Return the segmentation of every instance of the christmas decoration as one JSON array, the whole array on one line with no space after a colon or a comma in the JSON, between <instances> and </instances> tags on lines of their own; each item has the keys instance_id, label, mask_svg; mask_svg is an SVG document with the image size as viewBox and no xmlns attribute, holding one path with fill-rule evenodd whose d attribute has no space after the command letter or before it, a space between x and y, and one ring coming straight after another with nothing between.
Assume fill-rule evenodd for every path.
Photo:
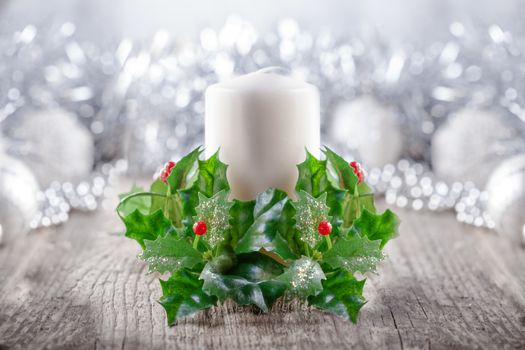
<instances>
[{"instance_id":1,"label":"christmas decoration","mask_svg":"<svg viewBox=\"0 0 525 350\"><path fill-rule=\"evenodd\" d=\"M403 135L400 128L400 122L395 110L391 108L381 105L376 99L370 96L361 96L350 102L344 102L337 106L333 117L330 129L330 135L333 140L345 146L354 151L364 162L370 166L382 166L388 163L394 163L402 157L403 153Z\"/></svg>"},{"instance_id":2,"label":"christmas decoration","mask_svg":"<svg viewBox=\"0 0 525 350\"><path fill-rule=\"evenodd\" d=\"M198 147L172 166L165 182L155 179L148 192L135 188L123 195L117 210L126 227L126 237L136 240L144 250L140 257L148 263L150 271L170 274L168 279L160 280L163 295L159 301L164 308L170 325L183 317L216 304L218 300L232 299L240 305L253 305L266 312L279 297L292 296L306 300L310 305L339 315L356 322L359 310L365 303L363 292L364 279L359 281L354 274L373 272L384 257L382 250L386 243L396 235L399 221L389 209L380 215L373 206L373 194L347 161L329 149L324 150L326 160L319 160L308 153L305 161L298 165L297 200L292 200L285 192L270 188L251 201L228 200L229 185L226 178L226 165L219 161L217 154L206 160L198 160L201 151Z\"/></svg>"},{"instance_id":3,"label":"christmas decoration","mask_svg":"<svg viewBox=\"0 0 525 350\"><path fill-rule=\"evenodd\" d=\"M524 232L525 228L525 154L521 154L510 158L501 163L493 172L488 181L486 189L488 194L488 199L487 210L489 214L495 222L498 231L519 242L523 243L525 240Z\"/></svg>"},{"instance_id":4,"label":"christmas decoration","mask_svg":"<svg viewBox=\"0 0 525 350\"><path fill-rule=\"evenodd\" d=\"M359 184L364 181L365 176L364 171L361 166L358 162L353 161L348 164L353 168L354 173L358 178L358 184Z\"/></svg>"},{"instance_id":5,"label":"christmas decoration","mask_svg":"<svg viewBox=\"0 0 525 350\"><path fill-rule=\"evenodd\" d=\"M203 221L197 221L193 226L193 230L195 234L200 236L205 234L207 231L207 224Z\"/></svg>"},{"instance_id":6,"label":"christmas decoration","mask_svg":"<svg viewBox=\"0 0 525 350\"><path fill-rule=\"evenodd\" d=\"M26 233L29 229L29 222L38 214L37 198L39 191L39 186L31 170L22 162L5 154L0 152L0 224L3 240L7 242L19 235Z\"/></svg>"},{"instance_id":7,"label":"christmas decoration","mask_svg":"<svg viewBox=\"0 0 525 350\"><path fill-rule=\"evenodd\" d=\"M322 236L328 235L331 233L332 229L332 225L327 221L321 221L318 226L318 230L319 234L324 235Z\"/></svg>"},{"instance_id":8,"label":"christmas decoration","mask_svg":"<svg viewBox=\"0 0 525 350\"><path fill-rule=\"evenodd\" d=\"M4 129L5 135L12 141L6 145L8 153L22 160L31 168L42 187L47 187L54 181L62 182L67 181L77 182L86 179L90 174L93 168L94 158L94 150L93 139L91 135L75 116L63 110L56 109L52 110L43 110L28 112L20 115Z\"/></svg>"},{"instance_id":9,"label":"christmas decoration","mask_svg":"<svg viewBox=\"0 0 525 350\"><path fill-rule=\"evenodd\" d=\"M432 166L437 176L449 181L461 181L470 180L479 187L483 188L493 169L504 159L516 152L512 147L507 146L518 139L518 131L499 114L486 110L465 109L457 112L442 125L433 136L432 143Z\"/></svg>"},{"instance_id":10,"label":"christmas decoration","mask_svg":"<svg viewBox=\"0 0 525 350\"><path fill-rule=\"evenodd\" d=\"M165 183L166 184L168 184L167 179L172 169L175 165L175 163L170 161L170 162L167 163L164 168L161 172L160 177L161 181Z\"/></svg>"},{"instance_id":11,"label":"christmas decoration","mask_svg":"<svg viewBox=\"0 0 525 350\"><path fill-rule=\"evenodd\" d=\"M5 78L0 86L0 128L7 133L5 143L17 158L21 147L7 132L29 111L65 110L75 116L90 132L95 144L94 155L96 173L79 179L54 179L39 195L39 212L30 227L48 226L65 222L71 209L95 210L111 193L109 177L124 171L133 176L151 174L164 160L181 156L203 141L203 89L220 79L270 66L278 66L319 86L322 100L323 142L350 159L365 160L367 151L376 156L383 145L396 145L401 130L401 153L384 164L384 155L398 154L397 146L380 153L378 165L364 161L376 194L385 194L389 204L416 210L455 210L458 221L479 226L495 227L486 211L487 195L480 183L475 185L456 174L446 174L463 164L445 164L437 177L429 167L432 152L431 141L436 129L447 130L447 119L461 110L482 111L497 115L504 129L515 130L515 135L487 151L491 156L500 152L507 157L524 151L524 83L522 66L523 44L518 37L496 25L486 27L474 22L450 23L450 34L438 42L429 42L422 45L393 45L376 36L360 34L354 37L302 29L292 18L282 21L276 30L263 34L257 33L252 24L232 15L218 30L205 28L199 40L182 44L162 31L146 43L126 39L116 42L107 41L104 46L78 40L74 23L67 22L41 27L30 24L21 28L6 28L0 35L0 70ZM336 113L355 103L361 110L380 115L377 119L393 124L392 134L384 134L384 141L365 148L363 154L348 149L349 138L335 138L338 123L347 128L348 113ZM481 158L479 164L472 164L486 180L489 171ZM373 127L366 119L362 125ZM442 163L437 156L434 164ZM473 126L479 121L473 116Z\"/></svg>"},{"instance_id":12,"label":"christmas decoration","mask_svg":"<svg viewBox=\"0 0 525 350\"><path fill-rule=\"evenodd\" d=\"M471 182L456 182L449 184L436 177L425 164L411 162L407 160L401 160L395 165L388 164L381 168L373 168L368 173L368 182L376 194L384 194L388 204L417 211L422 210L436 211L455 210L457 221L479 227L495 228L495 223L486 210L488 196L487 192L479 189Z\"/></svg>"}]
</instances>

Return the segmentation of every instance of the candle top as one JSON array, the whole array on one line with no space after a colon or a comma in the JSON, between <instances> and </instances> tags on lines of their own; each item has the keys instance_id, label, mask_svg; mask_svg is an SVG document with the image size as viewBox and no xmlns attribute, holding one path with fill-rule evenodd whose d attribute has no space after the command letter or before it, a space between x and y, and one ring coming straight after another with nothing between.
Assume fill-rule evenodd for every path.
<instances>
[{"instance_id":1,"label":"candle top","mask_svg":"<svg viewBox=\"0 0 525 350\"><path fill-rule=\"evenodd\" d=\"M227 90L232 92L249 94L254 93L277 93L281 94L285 92L296 92L304 90L311 90L318 91L315 86L300 80L295 79L283 74L284 69L277 67L268 67L245 75L239 76L229 80L212 85L208 88L215 89Z\"/></svg>"}]
</instances>

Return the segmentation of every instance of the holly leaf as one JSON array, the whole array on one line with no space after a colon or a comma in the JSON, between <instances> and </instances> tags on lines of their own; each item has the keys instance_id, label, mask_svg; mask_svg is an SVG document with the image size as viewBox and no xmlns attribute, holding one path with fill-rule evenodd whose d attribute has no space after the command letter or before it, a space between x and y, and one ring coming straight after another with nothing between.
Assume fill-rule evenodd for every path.
<instances>
[{"instance_id":1,"label":"holly leaf","mask_svg":"<svg viewBox=\"0 0 525 350\"><path fill-rule=\"evenodd\" d=\"M324 150L327 160L327 175L328 179L333 186L338 189L343 189L347 190L353 194L358 181L358 177L354 173L348 162L343 158L338 155L330 149L326 147Z\"/></svg>"},{"instance_id":2,"label":"holly leaf","mask_svg":"<svg viewBox=\"0 0 525 350\"><path fill-rule=\"evenodd\" d=\"M122 216L126 216L130 214L135 210L139 210L142 214L148 214L151 203L151 197L146 195L142 196L137 196L124 201L121 201L131 195L142 192L144 191L141 187L134 184L129 192L123 193L119 195L120 203L118 209Z\"/></svg>"},{"instance_id":3,"label":"holly leaf","mask_svg":"<svg viewBox=\"0 0 525 350\"><path fill-rule=\"evenodd\" d=\"M155 193L166 195L168 194L168 185L159 179L156 179L152 184L150 187L150 192ZM164 210L166 199L166 197L152 196L151 195L151 200L150 213L152 213L157 210L160 209Z\"/></svg>"},{"instance_id":4,"label":"holly leaf","mask_svg":"<svg viewBox=\"0 0 525 350\"><path fill-rule=\"evenodd\" d=\"M210 198L207 197L201 193L198 193L199 200L199 204L196 208L196 214L195 221L204 221L207 226L207 231L205 235L203 235L201 239L206 242L212 247L224 240L230 227L229 218L230 220L230 209L234 203L227 200L228 192L224 191L219 192Z\"/></svg>"},{"instance_id":5,"label":"holly leaf","mask_svg":"<svg viewBox=\"0 0 525 350\"><path fill-rule=\"evenodd\" d=\"M253 216L253 222L238 242L235 250L237 254L253 252L258 251L263 248L270 252L274 252L284 259L293 259L295 256L288 246L287 242L282 236L279 231L279 225L281 217L281 213L288 199L286 193L280 190L274 189L268 189L257 197L254 207Z\"/></svg>"},{"instance_id":6,"label":"holly leaf","mask_svg":"<svg viewBox=\"0 0 525 350\"><path fill-rule=\"evenodd\" d=\"M144 250L145 247L144 240L148 240L152 241L156 239L160 236L163 236L174 229L171 223L163 214L162 210L158 210L151 214L146 215L142 213L137 209L123 218L126 229L126 237L136 240Z\"/></svg>"},{"instance_id":7,"label":"holly leaf","mask_svg":"<svg viewBox=\"0 0 525 350\"><path fill-rule=\"evenodd\" d=\"M300 250L296 240L296 236L297 232L295 226L295 218L296 212L291 200L289 198L284 205L282 210L278 229L281 234L287 242L289 247L294 253L299 254Z\"/></svg>"},{"instance_id":8,"label":"holly leaf","mask_svg":"<svg viewBox=\"0 0 525 350\"><path fill-rule=\"evenodd\" d=\"M351 232L358 233L362 236L367 237L372 241L377 240L381 240L380 248L382 249L389 240L396 237L399 224L399 219L393 212L388 209L382 214L376 214L366 209L364 209L358 219L354 221Z\"/></svg>"},{"instance_id":9,"label":"holly leaf","mask_svg":"<svg viewBox=\"0 0 525 350\"><path fill-rule=\"evenodd\" d=\"M155 241L144 241L145 245L145 249L141 256L141 258L149 264L149 272L156 272L163 273L170 272L172 273L182 268L192 268L196 265L202 262L202 255L199 251L195 250L187 240L168 235L169 236L159 236Z\"/></svg>"},{"instance_id":10,"label":"holly leaf","mask_svg":"<svg viewBox=\"0 0 525 350\"><path fill-rule=\"evenodd\" d=\"M227 174L227 165L223 163L219 160L219 151L218 151L208 159L203 161L199 161L199 174L198 179L199 187L199 191L210 197L221 191L229 191L230 188L228 182L226 174Z\"/></svg>"},{"instance_id":11,"label":"holly leaf","mask_svg":"<svg viewBox=\"0 0 525 350\"><path fill-rule=\"evenodd\" d=\"M179 160L176 164L172 169L170 174L167 179L172 194L176 193L178 189L183 189L191 187L195 180L196 182L199 166L198 159L202 151L200 147L198 147L188 154Z\"/></svg>"},{"instance_id":12,"label":"holly leaf","mask_svg":"<svg viewBox=\"0 0 525 350\"><path fill-rule=\"evenodd\" d=\"M330 182L327 175L327 160L317 160L312 154L307 151L307 155L305 161L297 166L299 173L298 181L295 188L297 192L305 191L314 197L318 197L322 194L327 193L326 203L330 209L329 214L332 218L334 225L334 234L336 234L338 224L342 222L343 208L343 200L347 191L333 186Z\"/></svg>"},{"instance_id":13,"label":"holly leaf","mask_svg":"<svg viewBox=\"0 0 525 350\"><path fill-rule=\"evenodd\" d=\"M181 199L182 205L181 204L182 210L182 223L187 227L189 231L191 231L191 226L193 223L193 217L197 215L196 208L199 203L199 193L197 184L193 184L192 187L182 190L177 191ZM193 234L192 232L188 233Z\"/></svg>"},{"instance_id":14,"label":"holly leaf","mask_svg":"<svg viewBox=\"0 0 525 350\"><path fill-rule=\"evenodd\" d=\"M298 192L298 200L293 202L292 203L296 211L295 222L296 220L295 226L300 235L300 240L308 245L313 249L323 238L318 231L318 226L321 221L330 221L329 212L329 208L326 204L327 193L325 193L316 198L302 190Z\"/></svg>"},{"instance_id":15,"label":"holly leaf","mask_svg":"<svg viewBox=\"0 0 525 350\"><path fill-rule=\"evenodd\" d=\"M234 203L230 210L230 226L231 224L230 232L232 240L231 244L235 247L240 237L242 237L253 223L254 221L254 215L255 201L246 201L234 200L233 203Z\"/></svg>"},{"instance_id":16,"label":"holly leaf","mask_svg":"<svg viewBox=\"0 0 525 350\"><path fill-rule=\"evenodd\" d=\"M348 238L339 238L330 250L323 254L323 261L335 269L342 268L353 274L353 273L358 272L364 273L369 272L374 272L378 263L384 258L380 248L381 241L379 240L372 241L367 238L360 235L354 235Z\"/></svg>"},{"instance_id":17,"label":"holly leaf","mask_svg":"<svg viewBox=\"0 0 525 350\"><path fill-rule=\"evenodd\" d=\"M208 294L216 296L220 300L224 300L230 298L240 305L254 305L266 312L273 304L277 298L283 295L286 288L286 284L280 281L273 279L284 270L274 261L270 258L262 254L254 253L239 256L239 261L237 265L225 274L220 274L216 272L211 264L207 264L202 271L200 278L204 280L203 289Z\"/></svg>"},{"instance_id":18,"label":"holly leaf","mask_svg":"<svg viewBox=\"0 0 525 350\"><path fill-rule=\"evenodd\" d=\"M176 320L201 310L209 308L217 304L217 298L206 294L202 289L203 282L199 280L197 276L186 270L182 269L176 272L167 280L159 280L161 285L163 295L158 302L164 307L166 313L169 326L174 324Z\"/></svg>"},{"instance_id":19,"label":"holly leaf","mask_svg":"<svg viewBox=\"0 0 525 350\"><path fill-rule=\"evenodd\" d=\"M327 147L325 147L324 153L327 158L327 176L329 181L336 189L347 190L351 193L355 193L356 187L359 194L367 194L371 193L371 190L365 182L358 183L358 177L355 175L354 170L346 160Z\"/></svg>"},{"instance_id":20,"label":"holly leaf","mask_svg":"<svg viewBox=\"0 0 525 350\"><path fill-rule=\"evenodd\" d=\"M297 183L295 188L297 192L304 191L316 196L320 195L326 187L328 181L325 174L326 168L326 161L319 160L306 150L306 157L305 161L297 165L299 174Z\"/></svg>"},{"instance_id":21,"label":"holly leaf","mask_svg":"<svg viewBox=\"0 0 525 350\"><path fill-rule=\"evenodd\" d=\"M342 224L343 228L348 229L352 224L361 214L365 209L374 214L376 211L373 194L353 195L347 192L344 198L343 203L343 220Z\"/></svg>"},{"instance_id":22,"label":"holly leaf","mask_svg":"<svg viewBox=\"0 0 525 350\"><path fill-rule=\"evenodd\" d=\"M198 166L196 173L197 174L192 176L193 179L191 185L177 191L181 199L182 222L185 226L190 227L193 221L193 217L197 215L196 208L199 203L199 194L200 192L210 197L221 191L229 191L229 186L226 175L227 165L221 162L218 157L218 152L211 157L209 159L197 162Z\"/></svg>"},{"instance_id":23,"label":"holly leaf","mask_svg":"<svg viewBox=\"0 0 525 350\"><path fill-rule=\"evenodd\" d=\"M315 296L310 296L308 299L309 304L321 309L338 315L355 323L356 322L359 311L366 302L362 295L365 280L360 281L354 278L351 273L343 270L339 270L331 274L326 280L322 281L323 288L322 292Z\"/></svg>"},{"instance_id":24,"label":"holly leaf","mask_svg":"<svg viewBox=\"0 0 525 350\"><path fill-rule=\"evenodd\" d=\"M215 257L208 263L208 265L214 273L223 274L232 269L237 263L237 257L230 244L222 243L217 247L217 252Z\"/></svg>"},{"instance_id":25,"label":"holly leaf","mask_svg":"<svg viewBox=\"0 0 525 350\"><path fill-rule=\"evenodd\" d=\"M288 286L288 290L293 294L301 298L306 298L306 297L319 294L323 289L321 281L326 278L320 265L315 261L310 258L304 256L299 259L294 261L290 267L281 275L277 279L283 282Z\"/></svg>"}]
</instances>

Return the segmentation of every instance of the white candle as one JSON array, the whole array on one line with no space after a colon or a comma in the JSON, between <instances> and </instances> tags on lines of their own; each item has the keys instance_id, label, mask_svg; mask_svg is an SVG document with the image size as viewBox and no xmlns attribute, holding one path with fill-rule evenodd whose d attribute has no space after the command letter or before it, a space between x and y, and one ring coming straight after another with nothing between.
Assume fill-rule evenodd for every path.
<instances>
[{"instance_id":1,"label":"white candle","mask_svg":"<svg viewBox=\"0 0 525 350\"><path fill-rule=\"evenodd\" d=\"M227 175L231 188L231 197L243 200L253 199L260 193L271 187L282 189L295 199L294 190L298 175L297 164L304 161L307 148L313 155L320 156L320 105L318 89L313 85L281 75L278 68L268 68L211 86L206 90L205 113L205 153L208 158L220 148L220 159L229 165Z\"/></svg>"}]
</instances>

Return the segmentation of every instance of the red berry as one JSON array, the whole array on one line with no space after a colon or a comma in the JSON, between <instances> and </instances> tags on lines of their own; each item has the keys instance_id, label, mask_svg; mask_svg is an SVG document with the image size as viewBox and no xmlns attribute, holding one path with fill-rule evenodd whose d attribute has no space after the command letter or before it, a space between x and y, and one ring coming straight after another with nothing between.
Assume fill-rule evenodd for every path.
<instances>
[{"instance_id":1,"label":"red berry","mask_svg":"<svg viewBox=\"0 0 525 350\"><path fill-rule=\"evenodd\" d=\"M203 221L197 221L193 226L193 230L195 234L200 236L205 234L207 230L207 226L205 222Z\"/></svg>"},{"instance_id":2,"label":"red berry","mask_svg":"<svg viewBox=\"0 0 525 350\"><path fill-rule=\"evenodd\" d=\"M332 229L332 225L327 221L321 221L318 226L318 230L319 234L323 235L328 235L331 233Z\"/></svg>"},{"instance_id":3,"label":"red berry","mask_svg":"<svg viewBox=\"0 0 525 350\"><path fill-rule=\"evenodd\" d=\"M349 163L350 167L354 168L353 169L354 174L358 177L358 181L357 184L359 184L363 182L365 177L365 175L360 163L356 162L357 161L353 161Z\"/></svg>"},{"instance_id":4,"label":"red berry","mask_svg":"<svg viewBox=\"0 0 525 350\"><path fill-rule=\"evenodd\" d=\"M161 171L160 174L160 178L163 183L168 184L167 179L171 173L172 169L176 164L175 162L171 161L170 161L166 163L164 167Z\"/></svg>"}]
</instances>

